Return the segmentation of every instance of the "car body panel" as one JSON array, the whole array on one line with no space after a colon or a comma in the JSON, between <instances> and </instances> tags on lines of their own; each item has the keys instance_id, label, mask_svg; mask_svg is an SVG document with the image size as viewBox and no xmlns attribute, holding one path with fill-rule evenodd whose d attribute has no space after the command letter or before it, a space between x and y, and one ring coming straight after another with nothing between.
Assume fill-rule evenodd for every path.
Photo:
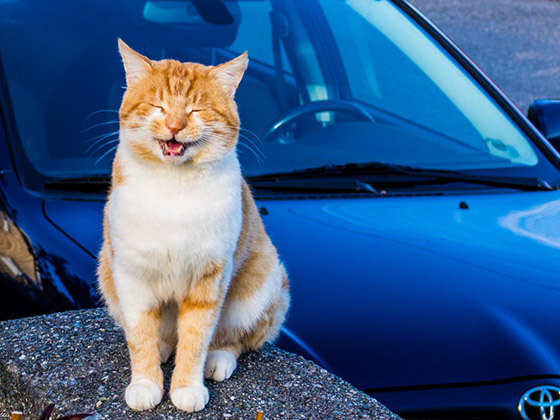
<instances>
[{"instance_id":1,"label":"car body panel","mask_svg":"<svg viewBox=\"0 0 560 420\"><path fill-rule=\"evenodd\" d=\"M547 333L555 328L560 312L556 303L560 300L558 249L560 245L560 232L549 229L560 216L560 191L537 193L504 193L415 197L412 206L410 197L342 198L304 200L258 201L259 205L266 208L265 224L290 272L294 299L286 328L316 354L319 362L362 389L472 382L509 378L514 371L516 376L560 374L560 339ZM94 255L101 244L102 203L47 201L44 206L47 217ZM538 311L546 307L551 317L543 320ZM460 209L460 202L467 202L469 209ZM387 354L398 364L388 363ZM91 224L80 223L87 218Z\"/></svg>"},{"instance_id":2,"label":"car body panel","mask_svg":"<svg viewBox=\"0 0 560 420\"><path fill-rule=\"evenodd\" d=\"M26 190L19 184L9 158L10 154L3 136L4 132L0 130L0 208L3 218L9 221L9 227L5 231L9 236L17 230L24 239L24 248L33 262L34 270L32 275L18 267L18 261L11 258L11 264L17 268L0 270L1 284L3 289L8 288L11 292L12 298L6 297L5 306L1 312L2 318L20 313L22 316L62 310L76 309L94 306L98 301L94 279L95 261L92 256L76 245L74 240L66 233L45 220L44 206L45 201ZM2 242L3 246L10 246L10 238L6 242ZM7 250L2 247L2 256L7 256Z\"/></svg>"},{"instance_id":3,"label":"car body panel","mask_svg":"<svg viewBox=\"0 0 560 420\"><path fill-rule=\"evenodd\" d=\"M414 389L397 389L385 392L375 392L371 394L390 407L407 407L399 413L404 419L428 419L433 420L466 419L502 420L509 419L521 420L518 408L521 398L526 391L537 386L559 386L560 382L558 378L540 377L542 378L522 378L511 380L462 384L455 386ZM472 402L467 408L464 403L465 399Z\"/></svg>"}]
</instances>

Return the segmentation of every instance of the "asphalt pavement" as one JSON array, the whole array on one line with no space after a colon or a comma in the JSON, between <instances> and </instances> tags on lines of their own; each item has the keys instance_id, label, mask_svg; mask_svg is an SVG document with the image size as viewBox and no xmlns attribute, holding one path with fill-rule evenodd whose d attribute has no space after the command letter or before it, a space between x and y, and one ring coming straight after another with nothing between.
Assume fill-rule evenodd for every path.
<instances>
[{"instance_id":1,"label":"asphalt pavement","mask_svg":"<svg viewBox=\"0 0 560 420\"><path fill-rule=\"evenodd\" d=\"M483 70L525 114L531 102L536 99L545 98L560 98L560 0L408 0L433 22L479 65Z\"/></svg>"}]
</instances>

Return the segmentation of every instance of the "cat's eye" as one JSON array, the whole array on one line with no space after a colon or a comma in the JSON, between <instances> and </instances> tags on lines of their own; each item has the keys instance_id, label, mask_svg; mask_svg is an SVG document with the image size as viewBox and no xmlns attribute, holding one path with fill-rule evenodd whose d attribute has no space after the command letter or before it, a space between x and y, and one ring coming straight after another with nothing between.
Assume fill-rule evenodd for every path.
<instances>
[{"instance_id":1,"label":"cat's eye","mask_svg":"<svg viewBox=\"0 0 560 420\"><path fill-rule=\"evenodd\" d=\"M160 110L161 112L165 112L165 108L163 106L155 104L150 103L149 105Z\"/></svg>"},{"instance_id":2,"label":"cat's eye","mask_svg":"<svg viewBox=\"0 0 560 420\"><path fill-rule=\"evenodd\" d=\"M195 113L200 112L204 110L203 108L189 108L188 107L187 112L189 115Z\"/></svg>"}]
</instances>

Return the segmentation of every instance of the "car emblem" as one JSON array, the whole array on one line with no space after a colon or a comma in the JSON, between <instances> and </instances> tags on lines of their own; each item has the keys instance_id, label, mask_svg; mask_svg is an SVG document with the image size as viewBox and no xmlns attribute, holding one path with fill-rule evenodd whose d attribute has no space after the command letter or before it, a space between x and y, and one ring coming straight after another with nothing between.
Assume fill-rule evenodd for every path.
<instances>
[{"instance_id":1,"label":"car emblem","mask_svg":"<svg viewBox=\"0 0 560 420\"><path fill-rule=\"evenodd\" d=\"M524 393L519 402L518 409L521 415L524 420L552 420L560 418L560 388L553 386L541 386L530 389ZM557 411L559 415L555 417Z\"/></svg>"}]
</instances>

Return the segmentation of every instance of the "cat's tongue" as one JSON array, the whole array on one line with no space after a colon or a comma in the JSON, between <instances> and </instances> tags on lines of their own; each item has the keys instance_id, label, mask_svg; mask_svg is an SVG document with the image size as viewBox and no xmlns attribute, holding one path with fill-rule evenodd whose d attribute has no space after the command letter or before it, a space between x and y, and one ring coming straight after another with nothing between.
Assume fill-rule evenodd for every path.
<instances>
[{"instance_id":1,"label":"cat's tongue","mask_svg":"<svg viewBox=\"0 0 560 420\"><path fill-rule=\"evenodd\" d=\"M158 140L162 150L163 156L181 156L185 153L186 148L184 144L173 139L171 140Z\"/></svg>"},{"instance_id":2,"label":"cat's tongue","mask_svg":"<svg viewBox=\"0 0 560 420\"><path fill-rule=\"evenodd\" d=\"M167 148L169 151L174 152L176 153L180 151L182 147L182 144L179 142L173 139L171 140L169 140L166 142Z\"/></svg>"}]
</instances>

